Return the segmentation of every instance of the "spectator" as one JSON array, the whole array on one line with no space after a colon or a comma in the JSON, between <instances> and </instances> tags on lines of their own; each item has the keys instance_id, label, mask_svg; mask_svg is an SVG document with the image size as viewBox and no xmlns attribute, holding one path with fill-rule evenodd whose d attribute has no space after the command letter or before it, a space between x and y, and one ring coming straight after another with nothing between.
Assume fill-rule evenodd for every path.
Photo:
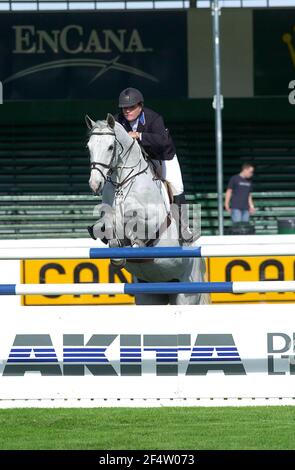
<instances>
[{"instance_id":1,"label":"spectator","mask_svg":"<svg viewBox=\"0 0 295 470\"><path fill-rule=\"evenodd\" d=\"M249 222L249 215L254 213L255 209L251 193L252 189L252 184L251 179L254 173L254 166L250 163L243 163L240 173L235 175L230 178L225 196L225 208L231 215L232 221L233 223L242 222Z\"/></svg>"}]
</instances>

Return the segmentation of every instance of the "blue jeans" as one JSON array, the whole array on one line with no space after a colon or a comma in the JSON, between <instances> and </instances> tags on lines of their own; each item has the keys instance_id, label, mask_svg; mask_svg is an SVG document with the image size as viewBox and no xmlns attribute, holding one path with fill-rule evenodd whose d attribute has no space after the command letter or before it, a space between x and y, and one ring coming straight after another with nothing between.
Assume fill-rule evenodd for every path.
<instances>
[{"instance_id":1,"label":"blue jeans","mask_svg":"<svg viewBox=\"0 0 295 470\"><path fill-rule=\"evenodd\" d=\"M244 210L238 209L233 208L231 211L231 215L232 221L233 223L242 222L248 222L249 220L249 212L248 210Z\"/></svg>"}]
</instances>

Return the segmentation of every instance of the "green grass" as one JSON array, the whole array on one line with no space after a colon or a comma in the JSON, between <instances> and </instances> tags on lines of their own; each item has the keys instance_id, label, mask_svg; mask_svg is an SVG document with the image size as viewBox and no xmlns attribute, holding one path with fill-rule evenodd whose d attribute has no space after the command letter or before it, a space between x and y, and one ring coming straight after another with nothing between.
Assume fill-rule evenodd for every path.
<instances>
[{"instance_id":1,"label":"green grass","mask_svg":"<svg viewBox=\"0 0 295 470\"><path fill-rule=\"evenodd\" d=\"M87 409L14 409L0 410L0 449L102 449L106 450L125 449L191 449L295 449L295 407L199 408L178 408L109 408Z\"/></svg>"}]
</instances>

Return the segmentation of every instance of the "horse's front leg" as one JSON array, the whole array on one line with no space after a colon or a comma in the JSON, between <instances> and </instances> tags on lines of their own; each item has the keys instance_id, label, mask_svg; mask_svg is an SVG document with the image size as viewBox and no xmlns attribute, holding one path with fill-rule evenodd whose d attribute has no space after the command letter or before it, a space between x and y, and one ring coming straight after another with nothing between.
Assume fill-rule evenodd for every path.
<instances>
[{"instance_id":1,"label":"horse's front leg","mask_svg":"<svg viewBox=\"0 0 295 470\"><path fill-rule=\"evenodd\" d=\"M112 265L118 269L122 269L126 264L126 259L115 258L111 258L110 261ZM118 239L114 238L110 240L109 241L109 247L112 248L118 248L120 247L120 243Z\"/></svg>"}]
</instances>

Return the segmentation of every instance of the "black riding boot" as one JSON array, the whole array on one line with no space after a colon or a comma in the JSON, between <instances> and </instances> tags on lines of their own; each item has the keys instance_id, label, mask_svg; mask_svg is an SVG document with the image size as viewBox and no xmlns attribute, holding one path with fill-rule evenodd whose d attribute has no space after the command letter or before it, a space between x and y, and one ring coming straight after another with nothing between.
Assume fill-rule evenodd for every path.
<instances>
[{"instance_id":1,"label":"black riding boot","mask_svg":"<svg viewBox=\"0 0 295 470\"><path fill-rule=\"evenodd\" d=\"M184 192L180 194L173 197L173 202L177 207L177 214L175 218L178 224L179 232L179 239L182 244L184 242L189 244L195 241L199 238L200 234L195 233L190 229L189 224L189 215L187 206L182 208L182 205L186 205L185 193Z\"/></svg>"}]
</instances>

